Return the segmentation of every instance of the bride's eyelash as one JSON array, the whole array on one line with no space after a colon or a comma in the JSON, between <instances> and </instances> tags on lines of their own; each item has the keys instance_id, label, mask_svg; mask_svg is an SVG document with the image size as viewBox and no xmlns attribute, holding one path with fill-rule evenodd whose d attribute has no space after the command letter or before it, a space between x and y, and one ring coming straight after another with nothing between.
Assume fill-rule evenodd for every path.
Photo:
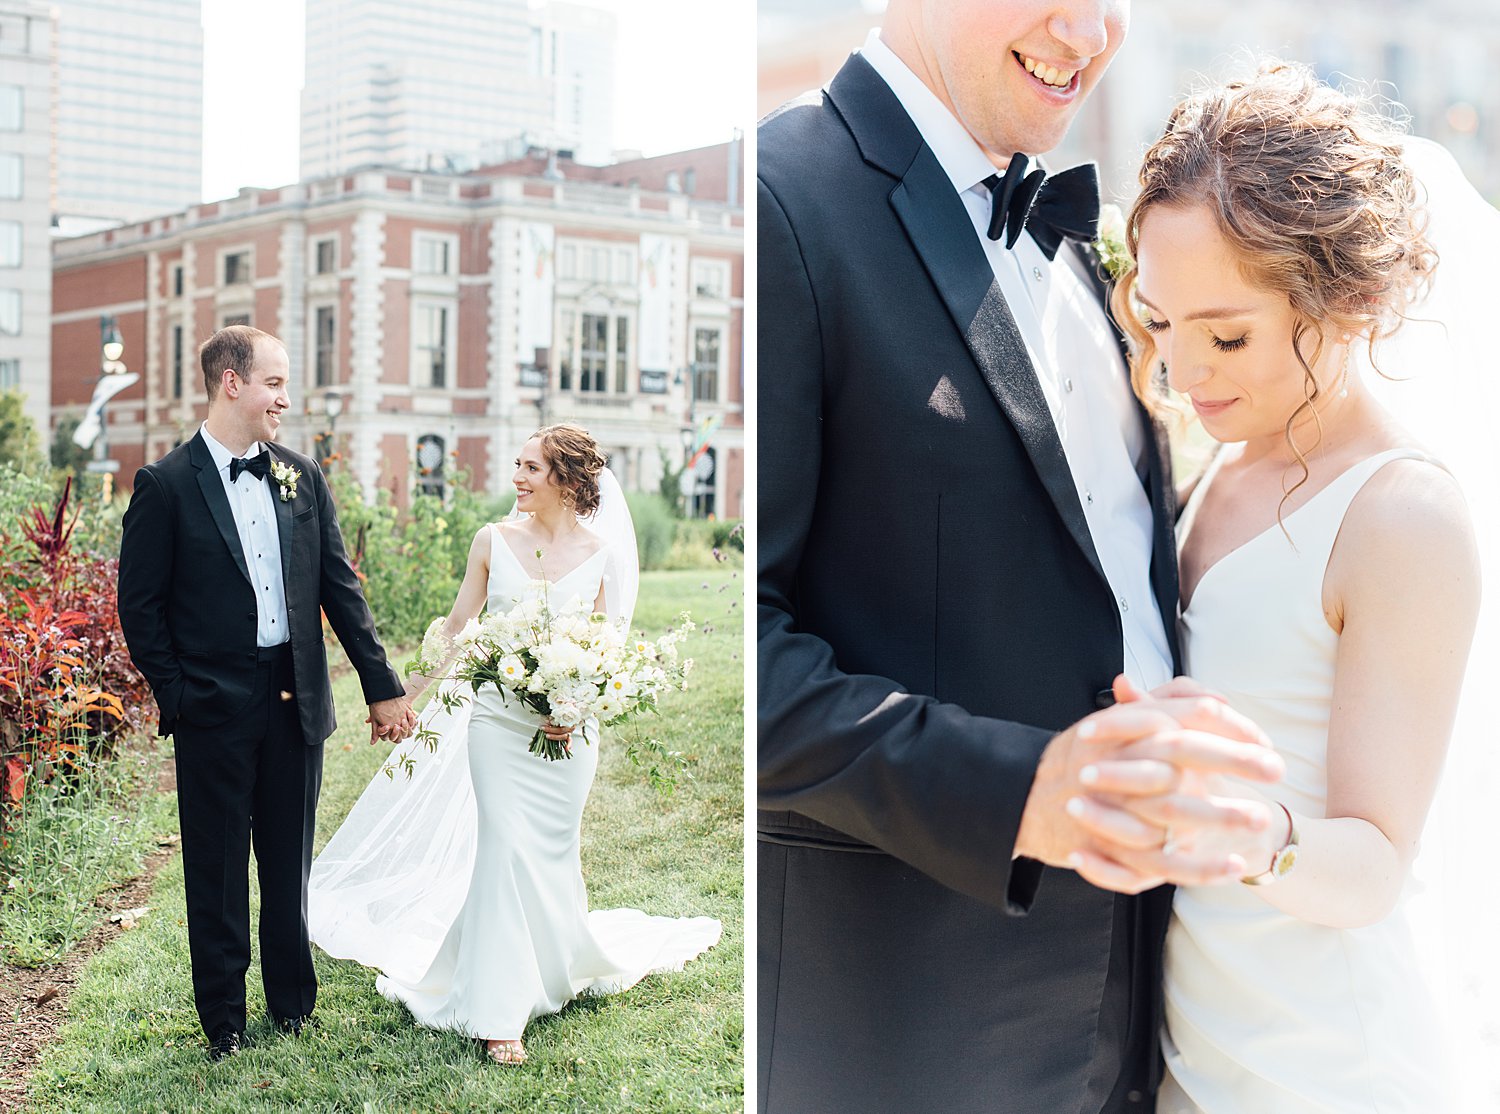
<instances>
[{"instance_id":1,"label":"bride's eyelash","mask_svg":"<svg viewBox=\"0 0 1500 1114\"><path fill-rule=\"evenodd\" d=\"M1248 342L1248 333L1237 338L1226 340L1214 337L1212 341L1215 348L1222 352L1231 352L1241 350Z\"/></svg>"},{"instance_id":2,"label":"bride's eyelash","mask_svg":"<svg viewBox=\"0 0 1500 1114\"><path fill-rule=\"evenodd\" d=\"M1152 318L1147 317L1142 319L1141 324L1148 332L1154 334L1159 333L1168 327L1166 322L1156 320Z\"/></svg>"}]
</instances>

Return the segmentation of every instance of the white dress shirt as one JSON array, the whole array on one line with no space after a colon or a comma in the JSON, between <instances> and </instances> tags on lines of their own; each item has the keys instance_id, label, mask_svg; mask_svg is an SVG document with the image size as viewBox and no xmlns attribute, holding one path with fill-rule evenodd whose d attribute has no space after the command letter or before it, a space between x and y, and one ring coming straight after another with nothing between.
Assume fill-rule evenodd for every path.
<instances>
[{"instance_id":1,"label":"white dress shirt","mask_svg":"<svg viewBox=\"0 0 1500 1114\"><path fill-rule=\"evenodd\" d=\"M1165 629L1149 579L1154 531L1149 495L1139 477L1146 473L1145 454L1152 450L1141 429L1116 336L1091 287L1083 258L1066 242L1050 262L1026 230L1011 250L987 237L992 199L983 179L998 172L978 144L936 96L880 38L878 28L870 33L861 53L893 91L964 202L1001 291L1017 325L1057 429L1099 559L1115 597L1122 623L1124 672L1136 685L1149 689L1172 678L1171 657Z\"/></svg>"},{"instance_id":2,"label":"white dress shirt","mask_svg":"<svg viewBox=\"0 0 1500 1114\"><path fill-rule=\"evenodd\" d=\"M263 647L279 645L289 638L286 598L280 556L279 532L276 517L272 478L262 479L242 471L233 483L229 479L230 463L235 456L210 434L204 423L201 433L216 465L235 521L247 568L252 578L257 600L257 645ZM255 457L264 447L257 441L245 453L246 460Z\"/></svg>"}]
</instances>

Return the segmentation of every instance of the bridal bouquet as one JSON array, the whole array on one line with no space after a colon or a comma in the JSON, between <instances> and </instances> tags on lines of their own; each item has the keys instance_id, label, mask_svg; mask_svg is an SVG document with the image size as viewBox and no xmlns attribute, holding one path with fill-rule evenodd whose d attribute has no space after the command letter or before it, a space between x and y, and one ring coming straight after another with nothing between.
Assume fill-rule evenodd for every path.
<instances>
[{"instance_id":1,"label":"bridal bouquet","mask_svg":"<svg viewBox=\"0 0 1500 1114\"><path fill-rule=\"evenodd\" d=\"M436 675L452 660L451 685L445 685L436 697L450 710L471 698L458 689L466 686L476 695L484 685L494 685L508 704L512 700L555 724L579 731L587 744L589 721L610 727L657 709L658 698L666 691L685 688L694 661L680 657L679 644L694 627L686 613L655 641L633 636L621 626L594 612L586 600L555 609L542 596L468 624L455 640L443 636L444 619L436 619L428 628L418 658L407 665L406 674ZM552 740L538 727L529 744L529 751L549 761L571 758L569 745ZM632 743L629 756L639 765L644 751L669 764L681 765L681 757L666 751L654 741ZM436 750L439 734L422 725L415 735L430 750ZM674 783L670 775L653 765L647 773L658 788Z\"/></svg>"}]
</instances>

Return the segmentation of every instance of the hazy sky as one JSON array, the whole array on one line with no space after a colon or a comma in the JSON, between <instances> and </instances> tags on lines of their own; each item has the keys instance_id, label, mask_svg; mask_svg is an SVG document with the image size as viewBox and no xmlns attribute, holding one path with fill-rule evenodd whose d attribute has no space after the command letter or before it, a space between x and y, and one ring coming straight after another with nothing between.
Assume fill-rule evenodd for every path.
<instances>
[{"instance_id":1,"label":"hazy sky","mask_svg":"<svg viewBox=\"0 0 1500 1114\"><path fill-rule=\"evenodd\" d=\"M615 146L655 154L726 141L735 127L748 130L754 122L755 43L751 5L710 0L584 0L591 6L613 11L617 18L617 76ZM233 196L242 185L279 186L297 180L299 100L303 74L304 0L202 0L205 52L204 200Z\"/></svg>"}]
</instances>

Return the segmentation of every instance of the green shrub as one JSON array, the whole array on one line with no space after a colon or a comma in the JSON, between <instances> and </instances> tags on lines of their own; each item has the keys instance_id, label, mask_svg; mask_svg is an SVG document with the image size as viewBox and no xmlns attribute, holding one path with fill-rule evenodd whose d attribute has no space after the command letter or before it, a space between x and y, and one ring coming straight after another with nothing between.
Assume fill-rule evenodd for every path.
<instances>
[{"instance_id":1,"label":"green shrub","mask_svg":"<svg viewBox=\"0 0 1500 1114\"><path fill-rule=\"evenodd\" d=\"M676 525L669 505L659 494L626 493L635 528L641 571L650 571L669 567L667 562L672 550Z\"/></svg>"},{"instance_id":2,"label":"green shrub","mask_svg":"<svg viewBox=\"0 0 1500 1114\"><path fill-rule=\"evenodd\" d=\"M383 641L390 647L417 641L433 618L446 614L452 605L467 565L467 558L474 535L485 524L502 518L515 497L496 499L471 489L466 475L456 474L449 483L447 501L431 495L413 495L410 510L403 515L391 503L389 492L381 489L374 504L366 504L355 481L345 472L336 472L330 481L345 543L359 576Z\"/></svg>"},{"instance_id":3,"label":"green shrub","mask_svg":"<svg viewBox=\"0 0 1500 1114\"><path fill-rule=\"evenodd\" d=\"M684 570L713 568L726 563L736 567L743 567L743 552L742 531L736 522L723 522L700 519L681 519L676 522L675 538L663 568Z\"/></svg>"}]
</instances>

